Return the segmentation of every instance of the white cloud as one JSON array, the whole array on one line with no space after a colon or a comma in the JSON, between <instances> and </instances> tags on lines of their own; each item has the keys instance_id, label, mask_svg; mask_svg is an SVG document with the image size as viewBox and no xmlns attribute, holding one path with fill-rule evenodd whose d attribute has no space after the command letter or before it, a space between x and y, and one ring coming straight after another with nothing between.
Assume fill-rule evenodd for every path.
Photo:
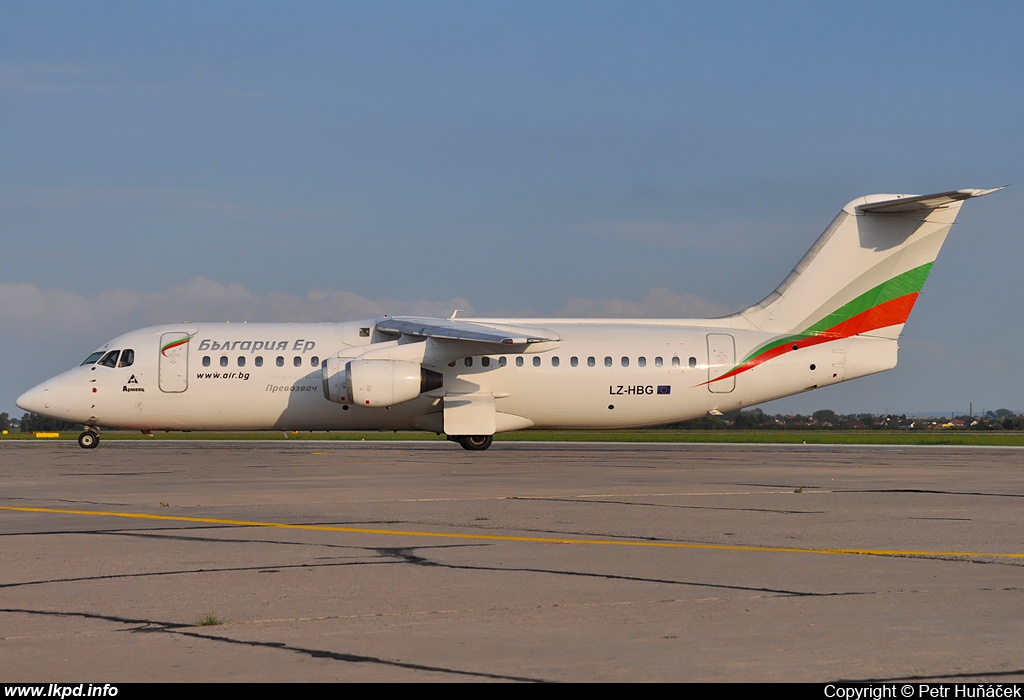
<instances>
[{"instance_id":1,"label":"white cloud","mask_svg":"<svg viewBox=\"0 0 1024 700\"><path fill-rule=\"evenodd\" d=\"M16 66L0 64L0 92L64 92L75 89L87 76L94 75L94 71L82 67L70 65L37 64Z\"/></svg>"},{"instance_id":2,"label":"white cloud","mask_svg":"<svg viewBox=\"0 0 1024 700\"><path fill-rule=\"evenodd\" d=\"M281 322L345 321L384 315L448 316L457 308L463 317L476 314L470 301L459 296L446 300L400 300L388 298L370 299L346 290L317 289L300 296L280 292L254 293L238 282L226 284L202 277L196 277L165 291L152 292L124 289L107 290L91 295L83 295L61 289L42 289L33 284L17 283L0 284L0 323L8 330L31 336L104 332L114 334L143 326L184 321ZM639 300L615 298L597 299L576 298L568 300L556 316L568 317L675 318L720 316L732 311L726 307L693 295L680 295L663 288L654 288Z\"/></svg>"},{"instance_id":3,"label":"white cloud","mask_svg":"<svg viewBox=\"0 0 1024 700\"><path fill-rule=\"evenodd\" d=\"M200 276L162 292L142 292L135 290L117 289L86 296L59 289L40 289L37 285L16 283L0 284L0 323L9 331L16 331L24 336L47 336L57 334L95 334L99 329L111 335L139 327L167 322L192 321L276 322L293 321L341 321L391 314L447 316L456 308L472 314L472 305L461 297L443 301L420 300L368 299L348 291L325 289L311 291L304 296L276 293L256 294L237 283L224 284Z\"/></svg>"}]
</instances>

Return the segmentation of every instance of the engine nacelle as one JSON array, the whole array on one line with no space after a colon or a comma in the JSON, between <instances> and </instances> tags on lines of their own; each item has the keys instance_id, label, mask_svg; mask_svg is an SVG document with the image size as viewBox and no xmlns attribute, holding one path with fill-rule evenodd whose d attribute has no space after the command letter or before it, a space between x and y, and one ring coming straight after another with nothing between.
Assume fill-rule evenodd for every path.
<instances>
[{"instance_id":1,"label":"engine nacelle","mask_svg":"<svg viewBox=\"0 0 1024 700\"><path fill-rule=\"evenodd\" d=\"M333 402L345 404L350 403L350 394L347 388L348 377L347 366L350 360L346 358L330 357L323 360L321 365L323 392L326 399Z\"/></svg>"},{"instance_id":2,"label":"engine nacelle","mask_svg":"<svg viewBox=\"0 0 1024 700\"><path fill-rule=\"evenodd\" d=\"M328 358L322 365L324 397L333 402L372 407L386 407L412 400L424 392L439 388L442 384L442 377L440 373L422 368L418 363L398 360L370 360L335 358Z\"/></svg>"}]
</instances>

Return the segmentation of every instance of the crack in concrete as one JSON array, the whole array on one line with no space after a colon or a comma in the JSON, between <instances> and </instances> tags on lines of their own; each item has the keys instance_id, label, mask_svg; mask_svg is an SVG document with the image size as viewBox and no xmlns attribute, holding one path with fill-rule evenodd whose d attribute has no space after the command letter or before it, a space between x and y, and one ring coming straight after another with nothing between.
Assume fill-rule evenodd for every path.
<instances>
[{"instance_id":1,"label":"crack in concrete","mask_svg":"<svg viewBox=\"0 0 1024 700\"><path fill-rule=\"evenodd\" d=\"M328 659L348 663L373 664L389 667L493 680L539 683L548 681L537 678L468 670L387 659L380 657L295 646L280 642L248 640L241 640L222 635L207 634L194 631L195 625L84 612L51 611L11 608L3 608L0 613L39 615L57 617L72 617L141 626L127 631L134 633L164 633L217 642L260 648L268 648L301 654L320 659Z\"/></svg>"}]
</instances>

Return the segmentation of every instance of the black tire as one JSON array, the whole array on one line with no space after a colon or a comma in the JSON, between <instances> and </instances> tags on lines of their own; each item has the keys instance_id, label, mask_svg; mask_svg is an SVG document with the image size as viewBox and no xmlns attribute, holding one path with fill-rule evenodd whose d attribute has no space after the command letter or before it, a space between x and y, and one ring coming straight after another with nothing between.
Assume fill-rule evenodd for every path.
<instances>
[{"instance_id":1,"label":"black tire","mask_svg":"<svg viewBox=\"0 0 1024 700\"><path fill-rule=\"evenodd\" d=\"M97 447L100 440L98 433L91 430L86 430L79 435L78 440L79 446L84 449L93 449Z\"/></svg>"},{"instance_id":2,"label":"black tire","mask_svg":"<svg viewBox=\"0 0 1024 700\"><path fill-rule=\"evenodd\" d=\"M493 441L493 436L489 435L482 435L480 436L459 436L458 441L465 450L474 451L482 451L488 449L491 445Z\"/></svg>"}]
</instances>

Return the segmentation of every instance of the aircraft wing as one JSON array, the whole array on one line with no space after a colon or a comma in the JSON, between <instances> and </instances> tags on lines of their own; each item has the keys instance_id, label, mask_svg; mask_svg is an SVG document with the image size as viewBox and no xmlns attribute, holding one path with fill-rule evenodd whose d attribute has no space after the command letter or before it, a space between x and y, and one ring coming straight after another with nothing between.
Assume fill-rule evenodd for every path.
<instances>
[{"instance_id":1,"label":"aircraft wing","mask_svg":"<svg viewBox=\"0 0 1024 700\"><path fill-rule=\"evenodd\" d=\"M499 346L520 345L561 340L558 334L543 328L510 325L485 322L473 322L454 319L423 318L413 317L394 317L379 321L376 325L376 330L388 334L442 340L465 341Z\"/></svg>"}]
</instances>

